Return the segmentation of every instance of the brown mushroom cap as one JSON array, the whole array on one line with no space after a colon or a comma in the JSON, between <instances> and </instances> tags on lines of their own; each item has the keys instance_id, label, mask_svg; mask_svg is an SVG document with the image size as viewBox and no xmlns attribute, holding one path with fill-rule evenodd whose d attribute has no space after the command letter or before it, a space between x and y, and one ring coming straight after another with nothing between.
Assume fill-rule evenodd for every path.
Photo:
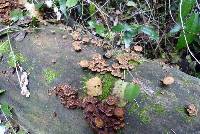
<instances>
[{"instance_id":1,"label":"brown mushroom cap","mask_svg":"<svg viewBox=\"0 0 200 134\"><path fill-rule=\"evenodd\" d=\"M89 66L89 62L87 60L83 60L79 62L79 65L84 68L90 67Z\"/></svg>"},{"instance_id":2,"label":"brown mushroom cap","mask_svg":"<svg viewBox=\"0 0 200 134\"><path fill-rule=\"evenodd\" d=\"M106 99L106 103L111 106L114 105L116 105L118 101L118 98L114 96L110 96Z\"/></svg>"},{"instance_id":3,"label":"brown mushroom cap","mask_svg":"<svg viewBox=\"0 0 200 134\"><path fill-rule=\"evenodd\" d=\"M168 76L164 78L162 82L163 82L164 85L169 85L173 84L175 80L174 79L173 77L169 76Z\"/></svg>"},{"instance_id":4,"label":"brown mushroom cap","mask_svg":"<svg viewBox=\"0 0 200 134\"><path fill-rule=\"evenodd\" d=\"M99 117L95 117L95 118L94 122L96 127L101 128L104 126L104 121Z\"/></svg>"},{"instance_id":5,"label":"brown mushroom cap","mask_svg":"<svg viewBox=\"0 0 200 134\"><path fill-rule=\"evenodd\" d=\"M143 51L143 47L138 45L136 45L133 47L136 52L142 52Z\"/></svg>"},{"instance_id":6,"label":"brown mushroom cap","mask_svg":"<svg viewBox=\"0 0 200 134\"><path fill-rule=\"evenodd\" d=\"M198 111L197 107L193 104L189 104L186 109L190 117L191 116L197 116Z\"/></svg>"},{"instance_id":7,"label":"brown mushroom cap","mask_svg":"<svg viewBox=\"0 0 200 134\"><path fill-rule=\"evenodd\" d=\"M121 118L125 116L124 115L125 113L123 108L121 108L117 107L116 109L115 107L114 114L114 115Z\"/></svg>"}]
</instances>

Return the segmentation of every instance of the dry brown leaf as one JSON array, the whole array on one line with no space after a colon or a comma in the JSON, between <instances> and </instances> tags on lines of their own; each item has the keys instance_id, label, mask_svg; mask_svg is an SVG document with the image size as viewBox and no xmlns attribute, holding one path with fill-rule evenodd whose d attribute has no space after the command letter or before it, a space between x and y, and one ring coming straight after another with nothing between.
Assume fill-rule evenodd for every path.
<instances>
[{"instance_id":1,"label":"dry brown leaf","mask_svg":"<svg viewBox=\"0 0 200 134\"><path fill-rule=\"evenodd\" d=\"M90 79L86 82L87 94L90 96L98 96L102 94L102 82L100 78L99 77L95 77Z\"/></svg>"},{"instance_id":2,"label":"dry brown leaf","mask_svg":"<svg viewBox=\"0 0 200 134\"><path fill-rule=\"evenodd\" d=\"M164 85L169 85L173 84L175 80L174 79L174 78L170 76L166 76L168 77L165 77L162 81Z\"/></svg>"}]
</instances>

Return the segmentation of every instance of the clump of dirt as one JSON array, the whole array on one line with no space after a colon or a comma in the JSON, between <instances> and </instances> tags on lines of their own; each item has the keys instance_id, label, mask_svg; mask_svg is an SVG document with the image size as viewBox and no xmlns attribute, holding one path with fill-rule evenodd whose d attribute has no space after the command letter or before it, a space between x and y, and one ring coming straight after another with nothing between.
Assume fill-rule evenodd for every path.
<instances>
[{"instance_id":1,"label":"clump of dirt","mask_svg":"<svg viewBox=\"0 0 200 134\"><path fill-rule=\"evenodd\" d=\"M125 122L124 117L125 119L125 113L124 108L121 108L117 106L119 100L117 97L113 96L109 96L106 100L102 101L99 100L95 97L87 96L82 99L78 96L77 90L73 89L71 86L67 85L59 85L54 89L55 95L59 97L62 104L66 107L70 109L80 108L83 109L84 115L89 124L93 129L95 133L104 134L112 134L114 133L125 126Z\"/></svg>"},{"instance_id":2,"label":"clump of dirt","mask_svg":"<svg viewBox=\"0 0 200 134\"><path fill-rule=\"evenodd\" d=\"M109 65L106 61L100 54L96 54L92 56L92 60L86 60L80 61L79 65L84 68L88 68L90 70L94 72L98 72L103 74L107 72L110 72L112 75L123 79L123 73L122 75L123 70L128 69L133 69L134 67L134 66L129 64L129 61L138 61L140 60L140 56L137 54L133 52L129 53L122 54L117 56L116 59L117 62L113 63L114 64Z\"/></svg>"}]
</instances>

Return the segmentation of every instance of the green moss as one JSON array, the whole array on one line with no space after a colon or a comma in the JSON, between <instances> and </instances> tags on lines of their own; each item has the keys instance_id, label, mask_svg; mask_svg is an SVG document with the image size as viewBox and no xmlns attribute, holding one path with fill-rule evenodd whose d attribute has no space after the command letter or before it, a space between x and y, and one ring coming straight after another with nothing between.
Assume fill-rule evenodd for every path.
<instances>
[{"instance_id":1,"label":"green moss","mask_svg":"<svg viewBox=\"0 0 200 134\"><path fill-rule=\"evenodd\" d=\"M156 114L160 115L165 113L165 107L163 105L159 104L154 104L153 106L152 104L152 109Z\"/></svg>"},{"instance_id":2,"label":"green moss","mask_svg":"<svg viewBox=\"0 0 200 134\"><path fill-rule=\"evenodd\" d=\"M178 112L179 116L182 118L185 123L190 123L194 121L195 117L188 116L186 109L183 107L177 107L176 106L175 111Z\"/></svg>"},{"instance_id":3,"label":"green moss","mask_svg":"<svg viewBox=\"0 0 200 134\"><path fill-rule=\"evenodd\" d=\"M44 77L48 84L49 83L50 83L59 76L59 73L49 68L48 68L44 70L43 73Z\"/></svg>"},{"instance_id":4,"label":"green moss","mask_svg":"<svg viewBox=\"0 0 200 134\"><path fill-rule=\"evenodd\" d=\"M147 124L151 122L151 120L148 110L148 108L144 108L139 112L138 117L139 115L140 120L142 123Z\"/></svg>"},{"instance_id":5,"label":"green moss","mask_svg":"<svg viewBox=\"0 0 200 134\"><path fill-rule=\"evenodd\" d=\"M1 42L0 43L0 54L4 54L8 52L9 52L9 48L10 50L9 45L8 39L7 41Z\"/></svg>"},{"instance_id":6,"label":"green moss","mask_svg":"<svg viewBox=\"0 0 200 134\"><path fill-rule=\"evenodd\" d=\"M116 78L110 74L109 73L105 73L107 74L100 75L100 77L103 83L102 91L102 95L98 97L100 98L98 99L104 100L102 99L106 99L111 93L112 91L112 87L113 88L115 83L117 80L117 78Z\"/></svg>"},{"instance_id":7,"label":"green moss","mask_svg":"<svg viewBox=\"0 0 200 134\"><path fill-rule=\"evenodd\" d=\"M130 109L129 107L128 112L129 114L134 113L138 110L139 107L136 102L133 102L133 104L131 104Z\"/></svg>"}]
</instances>

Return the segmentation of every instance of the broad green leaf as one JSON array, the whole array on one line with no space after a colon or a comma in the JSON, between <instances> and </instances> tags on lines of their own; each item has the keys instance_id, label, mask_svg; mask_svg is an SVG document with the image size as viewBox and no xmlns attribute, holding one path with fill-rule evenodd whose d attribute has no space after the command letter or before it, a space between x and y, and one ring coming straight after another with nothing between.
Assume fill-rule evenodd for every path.
<instances>
[{"instance_id":1,"label":"broad green leaf","mask_svg":"<svg viewBox=\"0 0 200 134\"><path fill-rule=\"evenodd\" d=\"M96 8L94 4L95 3L90 3L89 8L90 16L91 16L96 12Z\"/></svg>"},{"instance_id":2,"label":"broad green leaf","mask_svg":"<svg viewBox=\"0 0 200 134\"><path fill-rule=\"evenodd\" d=\"M96 33L102 36L104 35L104 33L106 30L103 24L96 24L95 27Z\"/></svg>"},{"instance_id":3,"label":"broad green leaf","mask_svg":"<svg viewBox=\"0 0 200 134\"><path fill-rule=\"evenodd\" d=\"M129 48L131 44L132 40L135 35L137 35L137 31L127 31L125 32L124 33L123 39L125 46L125 48Z\"/></svg>"},{"instance_id":4,"label":"broad green leaf","mask_svg":"<svg viewBox=\"0 0 200 134\"><path fill-rule=\"evenodd\" d=\"M159 40L159 36L156 31L152 28L148 26L142 26L140 30L142 32L146 34L152 39L158 41Z\"/></svg>"},{"instance_id":5,"label":"broad green leaf","mask_svg":"<svg viewBox=\"0 0 200 134\"><path fill-rule=\"evenodd\" d=\"M123 32L124 30L124 25L122 24L117 24L117 25L112 27L112 31L115 32Z\"/></svg>"},{"instance_id":6,"label":"broad green leaf","mask_svg":"<svg viewBox=\"0 0 200 134\"><path fill-rule=\"evenodd\" d=\"M182 12L181 12L183 20L190 12L191 12L192 8L194 5L196 1L197 0L181 0L183 1L182 4L181 9L182 7ZM180 8L179 10L179 14L178 18L180 21Z\"/></svg>"},{"instance_id":7,"label":"broad green leaf","mask_svg":"<svg viewBox=\"0 0 200 134\"><path fill-rule=\"evenodd\" d=\"M0 94L4 93L6 90L0 89Z\"/></svg>"},{"instance_id":8,"label":"broad green leaf","mask_svg":"<svg viewBox=\"0 0 200 134\"><path fill-rule=\"evenodd\" d=\"M0 105L0 108L5 115L8 116L12 116L11 110L12 108L6 103L4 103Z\"/></svg>"},{"instance_id":9,"label":"broad green leaf","mask_svg":"<svg viewBox=\"0 0 200 134\"><path fill-rule=\"evenodd\" d=\"M128 1L126 5L132 7L137 7L137 4L136 3L132 1Z\"/></svg>"},{"instance_id":10,"label":"broad green leaf","mask_svg":"<svg viewBox=\"0 0 200 134\"><path fill-rule=\"evenodd\" d=\"M140 92L140 88L139 85L135 84L129 83L126 87L124 95L124 97L128 102L132 102L133 100L137 98Z\"/></svg>"},{"instance_id":11,"label":"broad green leaf","mask_svg":"<svg viewBox=\"0 0 200 134\"><path fill-rule=\"evenodd\" d=\"M78 3L78 0L67 0L66 5L68 8L73 7Z\"/></svg>"},{"instance_id":12,"label":"broad green leaf","mask_svg":"<svg viewBox=\"0 0 200 134\"><path fill-rule=\"evenodd\" d=\"M88 24L90 28L95 28L96 22L91 20L92 21L88 21Z\"/></svg>"},{"instance_id":13,"label":"broad green leaf","mask_svg":"<svg viewBox=\"0 0 200 134\"><path fill-rule=\"evenodd\" d=\"M66 11L66 0L59 0L60 9L62 13L66 16L67 16Z\"/></svg>"},{"instance_id":14,"label":"broad green leaf","mask_svg":"<svg viewBox=\"0 0 200 134\"><path fill-rule=\"evenodd\" d=\"M197 14L192 14L194 15L190 16L190 19L189 17L185 24L185 28L186 36L188 43L189 44L193 41L196 36L197 38L197 35L200 31L200 24L199 15ZM184 33L182 31L178 40L178 42L176 47L178 50L182 49L186 47L186 42L184 37Z\"/></svg>"},{"instance_id":15,"label":"broad green leaf","mask_svg":"<svg viewBox=\"0 0 200 134\"><path fill-rule=\"evenodd\" d=\"M180 24L176 24L170 31L169 33L172 34L174 34L180 31L181 29L181 25Z\"/></svg>"},{"instance_id":16,"label":"broad green leaf","mask_svg":"<svg viewBox=\"0 0 200 134\"><path fill-rule=\"evenodd\" d=\"M17 9L13 10L10 14L11 20L14 21L14 22L19 20L23 18L23 11L19 9Z\"/></svg>"},{"instance_id":17,"label":"broad green leaf","mask_svg":"<svg viewBox=\"0 0 200 134\"><path fill-rule=\"evenodd\" d=\"M9 50L9 42L7 41L3 41L5 42L0 42L0 54L3 54L8 52Z\"/></svg>"}]
</instances>

